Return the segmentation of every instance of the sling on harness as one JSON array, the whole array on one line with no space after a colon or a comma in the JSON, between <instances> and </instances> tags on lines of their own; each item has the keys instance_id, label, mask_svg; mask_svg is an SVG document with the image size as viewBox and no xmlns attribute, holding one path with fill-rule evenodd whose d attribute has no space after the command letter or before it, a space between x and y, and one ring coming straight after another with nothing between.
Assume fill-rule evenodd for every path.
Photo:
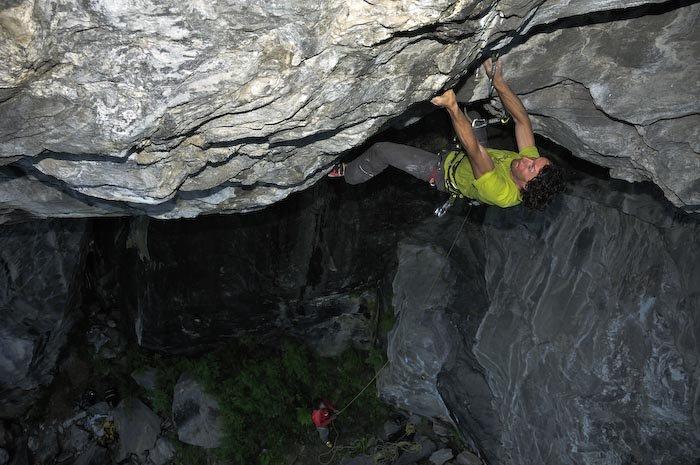
<instances>
[{"instance_id":1,"label":"sling on harness","mask_svg":"<svg viewBox=\"0 0 700 465\"><path fill-rule=\"evenodd\" d=\"M439 207L433 213L438 217L442 217L454 204L458 198L466 198L459 189L455 180L455 174L460 164L467 159L467 155L463 152L459 151L456 155L445 168L445 186L450 195L450 197ZM482 203L474 199L470 199L469 204L471 206L478 206Z\"/></svg>"}]
</instances>

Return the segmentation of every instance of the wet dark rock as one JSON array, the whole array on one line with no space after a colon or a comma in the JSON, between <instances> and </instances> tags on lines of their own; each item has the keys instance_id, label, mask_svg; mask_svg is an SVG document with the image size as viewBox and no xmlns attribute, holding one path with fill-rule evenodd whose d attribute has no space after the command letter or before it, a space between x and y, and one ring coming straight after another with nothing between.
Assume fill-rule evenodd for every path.
<instances>
[{"instance_id":1,"label":"wet dark rock","mask_svg":"<svg viewBox=\"0 0 700 465\"><path fill-rule=\"evenodd\" d=\"M79 455L82 451L86 449L91 440L91 436L89 432L86 431L76 424L73 424L65 430L61 436L60 441L60 450L63 452L68 452L75 456Z\"/></svg>"},{"instance_id":2,"label":"wet dark rock","mask_svg":"<svg viewBox=\"0 0 700 465\"><path fill-rule=\"evenodd\" d=\"M50 463L59 454L60 450L58 435L58 428L56 422L49 422L38 425L40 426L29 435L27 443L32 456L36 463Z\"/></svg>"},{"instance_id":3,"label":"wet dark rock","mask_svg":"<svg viewBox=\"0 0 700 465\"><path fill-rule=\"evenodd\" d=\"M138 370L131 374L131 376L137 384L146 390L150 392L155 390L157 386L157 369L148 367L144 368L146 369Z\"/></svg>"},{"instance_id":4,"label":"wet dark rock","mask_svg":"<svg viewBox=\"0 0 700 465\"><path fill-rule=\"evenodd\" d=\"M393 250L406 227L430 215L442 197L427 185L401 173L390 171L374 182L359 187L328 182L263 211L237 216L213 216L191 221L151 221L148 230L149 261L142 261L134 251L124 255L124 241L115 245L114 231L123 223L108 221L97 224L101 261L91 268L90 275L100 279L101 299L129 311L136 340L142 347L170 352L199 351L215 343L247 335L275 337L282 332L307 340L321 353L332 354L351 346L367 348L376 334L376 314L380 301L376 290L395 260Z\"/></svg>"},{"instance_id":5,"label":"wet dark rock","mask_svg":"<svg viewBox=\"0 0 700 465\"><path fill-rule=\"evenodd\" d=\"M134 398L127 398L121 401L113 413L114 423L119 436L118 447L115 452L115 461L119 462L127 458L132 454L136 455L143 460L147 457L147 452L153 448L160 433L160 418L138 399Z\"/></svg>"},{"instance_id":6,"label":"wet dark rock","mask_svg":"<svg viewBox=\"0 0 700 465\"><path fill-rule=\"evenodd\" d=\"M157 441L155 446L150 452L148 457L149 461L156 465L164 465L172 460L176 452L175 447L171 441L165 438L159 437Z\"/></svg>"},{"instance_id":7,"label":"wet dark rock","mask_svg":"<svg viewBox=\"0 0 700 465\"><path fill-rule=\"evenodd\" d=\"M223 436L222 420L219 403L214 397L206 393L202 385L188 374L182 374L174 389L173 402L173 418L176 425L179 440L184 443L206 448L213 448L218 447Z\"/></svg>"},{"instance_id":8,"label":"wet dark rock","mask_svg":"<svg viewBox=\"0 0 700 465\"><path fill-rule=\"evenodd\" d=\"M72 465L105 465L110 463L109 452L107 449L96 444L92 444L82 453L80 455L75 461Z\"/></svg>"},{"instance_id":9,"label":"wet dark rock","mask_svg":"<svg viewBox=\"0 0 700 465\"><path fill-rule=\"evenodd\" d=\"M47 385L52 381L57 360L75 319L76 275L81 268L81 255L86 239L86 222L52 220L0 226L0 336L2 351L0 358L0 418L12 418L21 414L36 401L40 394L37 388Z\"/></svg>"},{"instance_id":10,"label":"wet dark rock","mask_svg":"<svg viewBox=\"0 0 700 465\"><path fill-rule=\"evenodd\" d=\"M657 463L694 464L700 453L700 428L697 416L700 373L696 368L700 324L695 311L700 305L700 263L691 252L699 247L700 225L667 207L661 209L652 197L639 192L614 192L612 184L589 180L575 185L570 193L540 215L520 209L488 209L482 231L468 224L460 231L463 215L430 221L414 231L399 249L399 267L394 283L397 323L390 337L390 368L379 376L380 394L391 402L431 417L452 418L460 429L492 463ZM445 254L456 237L456 245L448 259Z\"/></svg>"},{"instance_id":11,"label":"wet dark rock","mask_svg":"<svg viewBox=\"0 0 700 465\"><path fill-rule=\"evenodd\" d=\"M446 462L452 459L454 455L451 449L447 448L442 449L438 450L432 454L429 458L430 462L435 465L442 465Z\"/></svg>"}]
</instances>

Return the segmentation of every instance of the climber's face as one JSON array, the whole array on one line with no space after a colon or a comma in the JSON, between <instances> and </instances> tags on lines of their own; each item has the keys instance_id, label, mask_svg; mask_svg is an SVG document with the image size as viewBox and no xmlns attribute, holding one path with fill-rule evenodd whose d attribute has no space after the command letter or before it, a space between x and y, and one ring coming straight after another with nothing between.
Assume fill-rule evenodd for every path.
<instances>
[{"instance_id":1,"label":"climber's face","mask_svg":"<svg viewBox=\"0 0 700 465\"><path fill-rule=\"evenodd\" d=\"M529 181L533 179L539 174L543 167L551 163L549 159L542 157L536 158L524 157L514 160L511 164L511 174L518 187L522 189Z\"/></svg>"}]
</instances>

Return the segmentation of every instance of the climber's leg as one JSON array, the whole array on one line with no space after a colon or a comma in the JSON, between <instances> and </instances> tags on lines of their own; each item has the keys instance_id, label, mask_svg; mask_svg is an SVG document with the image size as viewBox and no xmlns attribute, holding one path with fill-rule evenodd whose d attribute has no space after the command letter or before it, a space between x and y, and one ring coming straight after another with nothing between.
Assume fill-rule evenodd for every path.
<instances>
[{"instance_id":1,"label":"climber's leg","mask_svg":"<svg viewBox=\"0 0 700 465\"><path fill-rule=\"evenodd\" d=\"M390 165L412 175L419 179L429 182L434 175L438 162L438 157L431 152L405 145L387 142L380 142L373 145L365 152L356 159L345 165L344 177L348 184L357 184L365 182L380 173Z\"/></svg>"}]
</instances>

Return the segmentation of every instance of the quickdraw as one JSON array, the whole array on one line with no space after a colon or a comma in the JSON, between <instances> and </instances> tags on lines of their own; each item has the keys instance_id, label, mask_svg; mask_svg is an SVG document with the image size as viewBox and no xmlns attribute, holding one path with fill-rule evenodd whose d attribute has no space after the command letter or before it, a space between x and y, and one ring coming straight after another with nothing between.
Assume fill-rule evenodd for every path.
<instances>
[{"instance_id":1,"label":"quickdraw","mask_svg":"<svg viewBox=\"0 0 700 465\"><path fill-rule=\"evenodd\" d=\"M495 88L493 81L496 71L497 64L499 56L497 52L491 55L492 62L491 71L491 75L489 79L489 88L488 97L489 101L493 101L493 95ZM502 124L507 124L510 120L510 116L503 107L503 105L501 105L500 113L498 117L493 119Z\"/></svg>"}]
</instances>

